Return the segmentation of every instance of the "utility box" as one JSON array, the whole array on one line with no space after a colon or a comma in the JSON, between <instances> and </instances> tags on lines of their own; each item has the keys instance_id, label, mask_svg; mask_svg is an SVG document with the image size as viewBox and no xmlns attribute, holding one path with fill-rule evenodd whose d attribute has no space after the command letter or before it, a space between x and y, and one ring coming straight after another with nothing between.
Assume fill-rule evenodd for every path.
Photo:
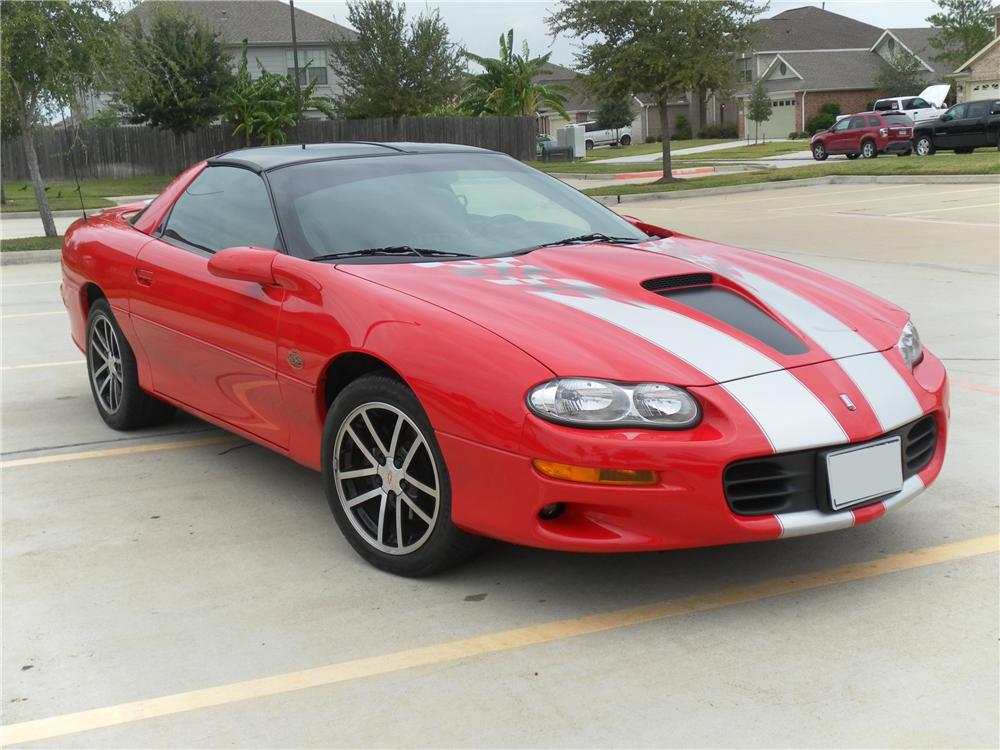
<instances>
[{"instance_id":1,"label":"utility box","mask_svg":"<svg viewBox=\"0 0 1000 750\"><path fill-rule=\"evenodd\" d=\"M584 158L586 154L585 139L585 126L581 124L577 125L568 125L565 127L557 130L557 142L560 147L568 148L572 149L572 156L574 160Z\"/></svg>"}]
</instances>

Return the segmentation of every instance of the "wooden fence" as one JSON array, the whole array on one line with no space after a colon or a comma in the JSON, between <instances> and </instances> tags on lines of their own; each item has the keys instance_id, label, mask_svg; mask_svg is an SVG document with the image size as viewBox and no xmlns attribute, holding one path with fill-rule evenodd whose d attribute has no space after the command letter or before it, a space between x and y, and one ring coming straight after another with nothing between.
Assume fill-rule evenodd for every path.
<instances>
[{"instance_id":1,"label":"wooden fence","mask_svg":"<svg viewBox=\"0 0 1000 750\"><path fill-rule=\"evenodd\" d=\"M73 180L73 161L81 178L118 178L147 175L175 175L194 162L246 145L241 136L232 136L232 125L225 124L205 127L178 137L169 132L147 127L48 129L37 132L35 141L41 173L44 179ZM522 160L535 158L535 123L532 117L461 117L409 118L355 120L308 120L301 124L298 135L291 133L289 142L319 143L339 141L432 142L464 144L503 152ZM20 140L3 141L0 153L3 181L30 179Z\"/></svg>"}]
</instances>

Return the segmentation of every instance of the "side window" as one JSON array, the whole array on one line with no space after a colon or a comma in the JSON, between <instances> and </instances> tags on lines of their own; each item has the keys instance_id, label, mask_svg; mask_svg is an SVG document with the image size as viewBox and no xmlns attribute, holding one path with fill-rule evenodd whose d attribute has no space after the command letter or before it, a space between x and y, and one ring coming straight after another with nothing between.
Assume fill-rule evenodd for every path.
<instances>
[{"instance_id":1,"label":"side window","mask_svg":"<svg viewBox=\"0 0 1000 750\"><path fill-rule=\"evenodd\" d=\"M590 122L585 124L585 132L592 132L602 130L599 126L597 122Z\"/></svg>"},{"instance_id":2,"label":"side window","mask_svg":"<svg viewBox=\"0 0 1000 750\"><path fill-rule=\"evenodd\" d=\"M849 129L862 129L866 126L864 117L851 117L850 122Z\"/></svg>"},{"instance_id":3,"label":"side window","mask_svg":"<svg viewBox=\"0 0 1000 750\"><path fill-rule=\"evenodd\" d=\"M930 104L921 98L917 97L909 101L906 105L905 109L912 109L931 108Z\"/></svg>"},{"instance_id":4,"label":"side window","mask_svg":"<svg viewBox=\"0 0 1000 750\"><path fill-rule=\"evenodd\" d=\"M990 109L990 102L986 100L981 100L968 103L966 117L971 118L978 118L987 115Z\"/></svg>"},{"instance_id":5,"label":"side window","mask_svg":"<svg viewBox=\"0 0 1000 750\"><path fill-rule=\"evenodd\" d=\"M220 166L206 168L177 200L171 212L163 235L164 239L212 252L230 247L251 245L266 248L274 248L278 243L278 232L270 200L261 176L245 169Z\"/></svg>"},{"instance_id":6,"label":"side window","mask_svg":"<svg viewBox=\"0 0 1000 750\"><path fill-rule=\"evenodd\" d=\"M834 132L840 132L849 128L850 122L850 118L844 118L844 119L837 121L831 130Z\"/></svg>"},{"instance_id":7,"label":"side window","mask_svg":"<svg viewBox=\"0 0 1000 750\"><path fill-rule=\"evenodd\" d=\"M868 116L867 118L869 127L881 127L882 124L878 116Z\"/></svg>"},{"instance_id":8,"label":"side window","mask_svg":"<svg viewBox=\"0 0 1000 750\"><path fill-rule=\"evenodd\" d=\"M892 110L896 107L896 103L892 101L888 100L880 100L875 103L874 107L874 111L888 111Z\"/></svg>"},{"instance_id":9,"label":"side window","mask_svg":"<svg viewBox=\"0 0 1000 750\"><path fill-rule=\"evenodd\" d=\"M960 119L966 116L967 104L961 104L953 107L944 113L943 118L948 121Z\"/></svg>"}]
</instances>

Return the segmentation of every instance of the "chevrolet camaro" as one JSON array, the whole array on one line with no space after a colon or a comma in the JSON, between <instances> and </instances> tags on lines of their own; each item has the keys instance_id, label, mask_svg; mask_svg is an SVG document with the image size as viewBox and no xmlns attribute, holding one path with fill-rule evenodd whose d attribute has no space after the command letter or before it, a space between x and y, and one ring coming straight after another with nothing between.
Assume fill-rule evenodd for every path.
<instances>
[{"instance_id":1,"label":"chevrolet camaro","mask_svg":"<svg viewBox=\"0 0 1000 750\"><path fill-rule=\"evenodd\" d=\"M560 182L499 153L452 145L340 143L242 149L195 164L150 203L125 205L76 221L64 239L62 293L99 415L114 429L129 430L161 424L179 408L320 471L333 515L351 546L372 564L399 575L424 576L470 557L483 537L550 549L600 552L656 550L785 538L864 525L914 498L936 478L943 464L948 416L946 372L902 309L843 281L781 259L701 240L617 214Z\"/></svg>"}]
</instances>

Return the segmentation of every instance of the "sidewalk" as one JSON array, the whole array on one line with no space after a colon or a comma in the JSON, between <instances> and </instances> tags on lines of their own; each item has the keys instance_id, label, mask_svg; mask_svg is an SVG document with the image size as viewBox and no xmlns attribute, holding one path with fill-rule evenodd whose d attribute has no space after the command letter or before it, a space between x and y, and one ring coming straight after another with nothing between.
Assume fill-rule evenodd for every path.
<instances>
[{"instance_id":1,"label":"sidewalk","mask_svg":"<svg viewBox=\"0 0 1000 750\"><path fill-rule=\"evenodd\" d=\"M723 143L687 148L671 149L671 156L680 156L691 154L711 152L745 146L747 141L738 139ZM624 164L654 162L662 159L662 154L659 150L652 153L633 156L595 160L590 163L599 164ZM767 142L780 142L787 141L787 139L773 139Z\"/></svg>"}]
</instances>

